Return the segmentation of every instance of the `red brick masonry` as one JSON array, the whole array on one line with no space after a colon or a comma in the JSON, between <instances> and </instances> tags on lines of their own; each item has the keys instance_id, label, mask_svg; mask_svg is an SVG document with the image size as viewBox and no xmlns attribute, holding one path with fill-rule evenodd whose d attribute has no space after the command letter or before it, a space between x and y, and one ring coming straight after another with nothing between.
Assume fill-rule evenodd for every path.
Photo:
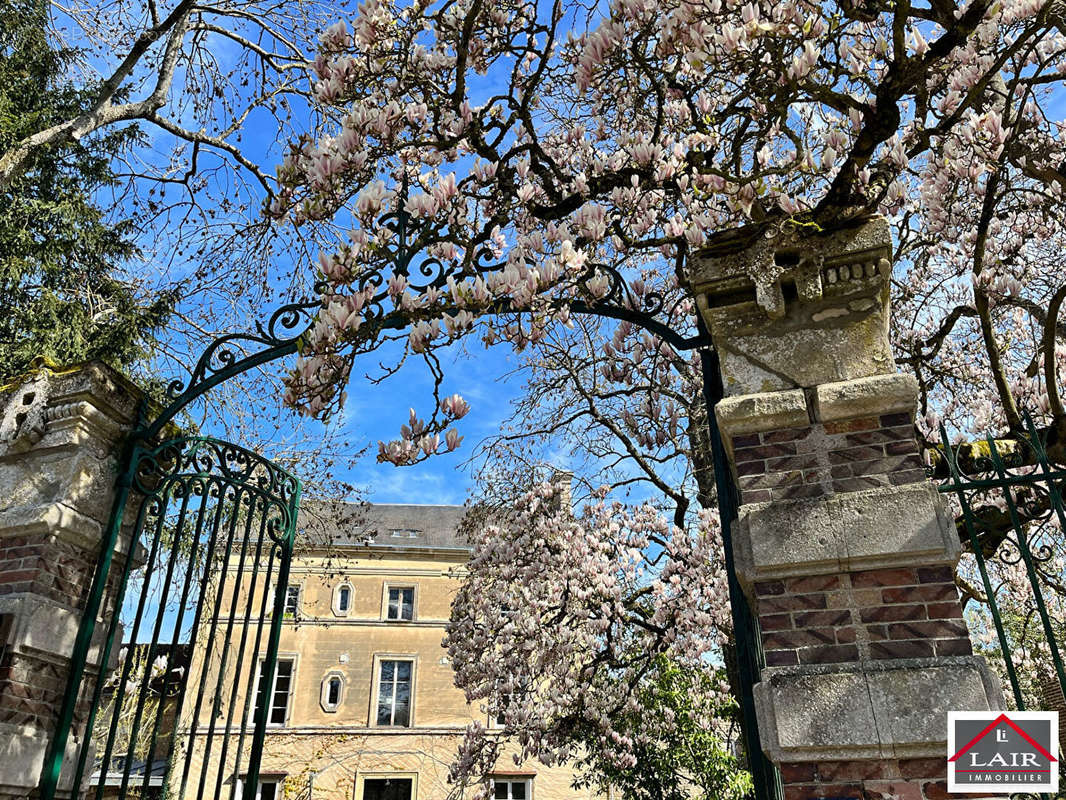
<instances>
[{"instance_id":1,"label":"red brick masonry","mask_svg":"<svg viewBox=\"0 0 1066 800\"><path fill-rule=\"evenodd\" d=\"M50 533L38 533L0 539L0 594L17 593L29 593L48 598L67 606L81 607L94 571L96 554L59 540Z\"/></svg>"},{"instance_id":2,"label":"red brick masonry","mask_svg":"<svg viewBox=\"0 0 1066 800\"><path fill-rule=\"evenodd\" d=\"M32 725L42 729L54 724L58 707L66 684L66 667L30 655L7 652L0 661L0 722L16 725Z\"/></svg>"},{"instance_id":3,"label":"red brick masonry","mask_svg":"<svg viewBox=\"0 0 1066 800\"><path fill-rule=\"evenodd\" d=\"M924 657L968 655L972 652L957 589L948 566L883 569L834 575L802 577L756 583L754 589L767 666L778 666Z\"/></svg>"},{"instance_id":4,"label":"red brick masonry","mask_svg":"<svg viewBox=\"0 0 1066 800\"><path fill-rule=\"evenodd\" d=\"M911 413L899 413L737 436L731 437L742 504L806 498L916 482L927 478L917 444Z\"/></svg>"},{"instance_id":5,"label":"red brick masonry","mask_svg":"<svg viewBox=\"0 0 1066 800\"><path fill-rule=\"evenodd\" d=\"M80 618L94 570L96 554L61 540L48 532L0 539L0 595L23 594L49 599L74 610ZM67 661L35 652L15 652L9 647L0 647L0 721L16 725L35 727L39 730L51 730L55 723L66 684ZM84 720L88 708L89 690L83 687L83 696L76 711L75 721ZM109 614L114 596L114 585L118 578L116 573L112 578L106 596L105 617Z\"/></svg>"}]
</instances>

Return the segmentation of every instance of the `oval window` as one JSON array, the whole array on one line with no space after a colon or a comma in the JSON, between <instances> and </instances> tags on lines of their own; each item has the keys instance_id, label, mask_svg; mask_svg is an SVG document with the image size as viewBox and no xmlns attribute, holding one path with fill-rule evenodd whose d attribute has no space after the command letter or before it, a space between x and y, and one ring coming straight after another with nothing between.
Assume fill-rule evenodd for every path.
<instances>
[{"instance_id":1,"label":"oval window","mask_svg":"<svg viewBox=\"0 0 1066 800\"><path fill-rule=\"evenodd\" d=\"M323 711L331 713L338 711L343 694L343 677L338 673L333 672L324 676L321 683L320 698L320 703Z\"/></svg>"}]
</instances>

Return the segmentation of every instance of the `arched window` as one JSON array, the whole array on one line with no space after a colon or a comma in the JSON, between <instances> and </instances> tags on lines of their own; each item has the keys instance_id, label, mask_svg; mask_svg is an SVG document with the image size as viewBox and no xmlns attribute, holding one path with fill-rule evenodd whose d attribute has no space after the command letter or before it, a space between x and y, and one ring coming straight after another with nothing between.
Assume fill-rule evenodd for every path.
<instances>
[{"instance_id":1,"label":"arched window","mask_svg":"<svg viewBox=\"0 0 1066 800\"><path fill-rule=\"evenodd\" d=\"M340 616L347 616L351 609L353 597L353 588L350 583L342 583L335 588L333 598L333 610L335 615Z\"/></svg>"},{"instance_id":2,"label":"arched window","mask_svg":"<svg viewBox=\"0 0 1066 800\"><path fill-rule=\"evenodd\" d=\"M324 711L331 712L337 711L343 699L344 683L343 676L339 673L333 672L326 675L323 679L321 689L320 703Z\"/></svg>"}]
</instances>

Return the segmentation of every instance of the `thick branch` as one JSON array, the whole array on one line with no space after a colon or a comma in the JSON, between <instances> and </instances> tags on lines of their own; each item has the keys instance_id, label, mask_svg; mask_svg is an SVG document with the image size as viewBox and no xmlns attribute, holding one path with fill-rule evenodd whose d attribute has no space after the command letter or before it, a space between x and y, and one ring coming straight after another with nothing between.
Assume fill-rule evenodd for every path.
<instances>
[{"instance_id":1,"label":"thick branch","mask_svg":"<svg viewBox=\"0 0 1066 800\"><path fill-rule=\"evenodd\" d=\"M76 140L100 128L119 122L146 118L165 104L171 85L182 41L189 24L189 13L194 0L182 0L165 20L141 34L117 68L101 85L99 93L90 108L78 116L47 128L23 139L0 157L0 191L5 191L36 149L63 141ZM113 100L124 82L131 74L143 56L164 35L169 38L157 74L156 83L150 96L141 101L113 106Z\"/></svg>"}]
</instances>

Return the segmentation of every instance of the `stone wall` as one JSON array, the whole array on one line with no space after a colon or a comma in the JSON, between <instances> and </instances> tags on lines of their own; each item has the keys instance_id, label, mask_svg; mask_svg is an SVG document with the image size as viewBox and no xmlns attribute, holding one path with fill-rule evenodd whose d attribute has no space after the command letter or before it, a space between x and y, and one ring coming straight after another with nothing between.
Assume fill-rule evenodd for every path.
<instances>
[{"instance_id":1,"label":"stone wall","mask_svg":"<svg viewBox=\"0 0 1066 800\"><path fill-rule=\"evenodd\" d=\"M3 411L0 423L0 615L6 637L0 647L0 798L27 798L39 782L45 751L53 735L68 675L69 659L98 556L102 533L109 517L115 489L118 450L127 431L134 425L140 392L111 369L94 363L74 370L44 370L4 388L0 396ZM81 744L86 707L84 698L76 712L69 753ZM100 630L89 653L89 666L96 664ZM69 769L60 780L61 796L69 796Z\"/></svg>"},{"instance_id":2,"label":"stone wall","mask_svg":"<svg viewBox=\"0 0 1066 800\"><path fill-rule=\"evenodd\" d=\"M887 331L891 244L884 220L873 218L834 233L813 235L800 230L748 231L722 241L696 259L691 281L703 318L718 350L727 396L715 410L739 491L740 507L733 534L737 572L759 621L766 664L754 689L762 747L781 772L786 799L937 800L945 796L947 711L1001 708L1001 690L982 659L973 656L952 569L961 553L957 532L935 487L927 480L913 422L917 401L917 381L894 371Z\"/></svg>"}]
</instances>

